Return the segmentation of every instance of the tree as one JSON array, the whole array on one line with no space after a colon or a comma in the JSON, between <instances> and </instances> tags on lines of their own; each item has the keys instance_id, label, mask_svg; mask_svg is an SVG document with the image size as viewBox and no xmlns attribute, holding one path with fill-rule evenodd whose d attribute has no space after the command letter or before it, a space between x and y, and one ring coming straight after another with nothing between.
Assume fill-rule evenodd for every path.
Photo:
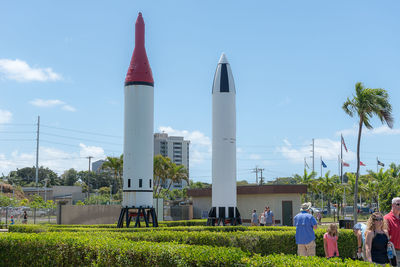
<instances>
[{"instance_id":1,"label":"tree","mask_svg":"<svg viewBox=\"0 0 400 267\"><path fill-rule=\"evenodd\" d=\"M161 190L163 184L167 183L169 169L172 163L169 157L164 157L161 155L156 155L154 158L153 176L154 186L154 193L156 197L157 197Z\"/></svg>"},{"instance_id":2,"label":"tree","mask_svg":"<svg viewBox=\"0 0 400 267\"><path fill-rule=\"evenodd\" d=\"M373 128L370 122L371 118L376 115L384 125L386 123L391 129L393 126L392 107L389 101L389 97L386 90L379 88L371 89L373 88L365 88L360 81L355 86L356 93L351 100L349 97L345 102L342 107L346 114L347 114L351 117L357 115L359 119L359 123L357 147L357 168L354 192L354 207L357 207L358 184L360 165L360 144L363 124L368 130ZM357 209L354 209L354 220L357 224Z\"/></svg>"},{"instance_id":3,"label":"tree","mask_svg":"<svg viewBox=\"0 0 400 267\"><path fill-rule=\"evenodd\" d=\"M78 180L78 175L77 177L78 172L75 169L71 168L71 169L64 171L64 172L61 176L62 181L63 179L63 184L67 186L73 186Z\"/></svg>"},{"instance_id":4,"label":"tree","mask_svg":"<svg viewBox=\"0 0 400 267\"><path fill-rule=\"evenodd\" d=\"M122 154L119 158L117 157L107 157L105 162L102 164L101 169L104 170L109 170L113 172L114 178L117 182L117 186L116 190L122 188L123 184L122 182L123 164L123 156Z\"/></svg>"},{"instance_id":5,"label":"tree","mask_svg":"<svg viewBox=\"0 0 400 267\"><path fill-rule=\"evenodd\" d=\"M168 178L170 181L168 188L169 191L171 186L174 183L179 183L183 181L189 182L188 180L188 176L187 169L182 165L177 165L174 163L172 161L168 169Z\"/></svg>"},{"instance_id":6,"label":"tree","mask_svg":"<svg viewBox=\"0 0 400 267\"><path fill-rule=\"evenodd\" d=\"M312 172L308 174L307 170L305 168L304 171L304 175L302 176L295 174L294 177L298 183L307 185L307 189L310 189L311 185L312 182L316 175L316 172ZM306 203L308 199L306 193L305 199Z\"/></svg>"},{"instance_id":7,"label":"tree","mask_svg":"<svg viewBox=\"0 0 400 267\"><path fill-rule=\"evenodd\" d=\"M9 174L9 183L21 186L35 186L36 168L34 167L24 167L26 168L18 169L15 171L11 171ZM38 171L38 186L43 187L45 184L44 179L48 179L47 187L55 185L60 185L61 181L56 173L49 168L45 168L41 166Z\"/></svg>"}]
</instances>

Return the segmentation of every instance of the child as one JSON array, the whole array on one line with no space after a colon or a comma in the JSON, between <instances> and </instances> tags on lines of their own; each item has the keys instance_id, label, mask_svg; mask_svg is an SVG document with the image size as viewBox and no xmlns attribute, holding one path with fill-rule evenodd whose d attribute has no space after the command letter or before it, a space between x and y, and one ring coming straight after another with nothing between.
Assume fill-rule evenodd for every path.
<instances>
[{"instance_id":1,"label":"child","mask_svg":"<svg viewBox=\"0 0 400 267\"><path fill-rule=\"evenodd\" d=\"M14 219L13 215L12 217L11 215L11 225L14 225L15 224Z\"/></svg>"},{"instance_id":2,"label":"child","mask_svg":"<svg viewBox=\"0 0 400 267\"><path fill-rule=\"evenodd\" d=\"M323 237L324 241L324 245L325 255L327 258L336 257L340 256L339 255L338 247L337 244L338 236L337 225L333 223L331 223L327 231L327 233L325 233Z\"/></svg>"}]
</instances>

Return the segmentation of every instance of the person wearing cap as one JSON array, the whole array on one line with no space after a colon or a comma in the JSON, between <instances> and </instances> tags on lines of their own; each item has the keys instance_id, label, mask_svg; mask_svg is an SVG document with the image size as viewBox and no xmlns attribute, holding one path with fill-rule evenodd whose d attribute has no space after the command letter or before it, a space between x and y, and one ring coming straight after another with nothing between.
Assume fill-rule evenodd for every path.
<instances>
[{"instance_id":1,"label":"person wearing cap","mask_svg":"<svg viewBox=\"0 0 400 267\"><path fill-rule=\"evenodd\" d=\"M274 215L272 211L271 211L269 206L266 206L265 209L264 213L265 219L265 226L275 226L275 224Z\"/></svg>"},{"instance_id":2,"label":"person wearing cap","mask_svg":"<svg viewBox=\"0 0 400 267\"><path fill-rule=\"evenodd\" d=\"M386 221L388 226L388 230L390 238L390 240L393 244L396 250L397 266L400 266L400 197L396 197L392 199L392 208L390 212L383 217Z\"/></svg>"},{"instance_id":3,"label":"person wearing cap","mask_svg":"<svg viewBox=\"0 0 400 267\"><path fill-rule=\"evenodd\" d=\"M302 203L300 211L294 218L294 224L296 227L296 243L298 246L298 256L315 256L316 251L315 236L314 229L317 229L317 222L315 218L309 213L311 206L311 202Z\"/></svg>"},{"instance_id":4,"label":"person wearing cap","mask_svg":"<svg viewBox=\"0 0 400 267\"><path fill-rule=\"evenodd\" d=\"M353 229L353 233L356 235L358 244L357 255L358 258L363 258L365 261L365 237L366 225L363 223L358 223L354 225Z\"/></svg>"}]
</instances>

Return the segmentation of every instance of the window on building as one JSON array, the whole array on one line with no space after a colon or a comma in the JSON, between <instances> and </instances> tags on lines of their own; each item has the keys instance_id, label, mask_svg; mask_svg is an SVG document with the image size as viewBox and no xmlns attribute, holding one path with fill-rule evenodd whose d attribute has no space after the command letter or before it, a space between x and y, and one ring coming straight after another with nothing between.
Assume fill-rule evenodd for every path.
<instances>
[{"instance_id":1,"label":"window on building","mask_svg":"<svg viewBox=\"0 0 400 267\"><path fill-rule=\"evenodd\" d=\"M142 179L139 179L139 188L142 188Z\"/></svg>"}]
</instances>

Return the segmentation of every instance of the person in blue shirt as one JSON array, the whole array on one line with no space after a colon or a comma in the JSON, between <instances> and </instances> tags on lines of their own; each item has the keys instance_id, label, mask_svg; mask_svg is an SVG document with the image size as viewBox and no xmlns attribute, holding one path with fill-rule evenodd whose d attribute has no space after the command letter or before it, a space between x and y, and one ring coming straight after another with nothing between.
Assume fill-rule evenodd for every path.
<instances>
[{"instance_id":1,"label":"person in blue shirt","mask_svg":"<svg viewBox=\"0 0 400 267\"><path fill-rule=\"evenodd\" d=\"M296 227L296 243L298 246L298 256L315 256L316 252L315 237L314 229L317 229L317 222L315 218L309 213L311 206L311 202L302 203L300 211L294 218L294 224Z\"/></svg>"}]
</instances>

